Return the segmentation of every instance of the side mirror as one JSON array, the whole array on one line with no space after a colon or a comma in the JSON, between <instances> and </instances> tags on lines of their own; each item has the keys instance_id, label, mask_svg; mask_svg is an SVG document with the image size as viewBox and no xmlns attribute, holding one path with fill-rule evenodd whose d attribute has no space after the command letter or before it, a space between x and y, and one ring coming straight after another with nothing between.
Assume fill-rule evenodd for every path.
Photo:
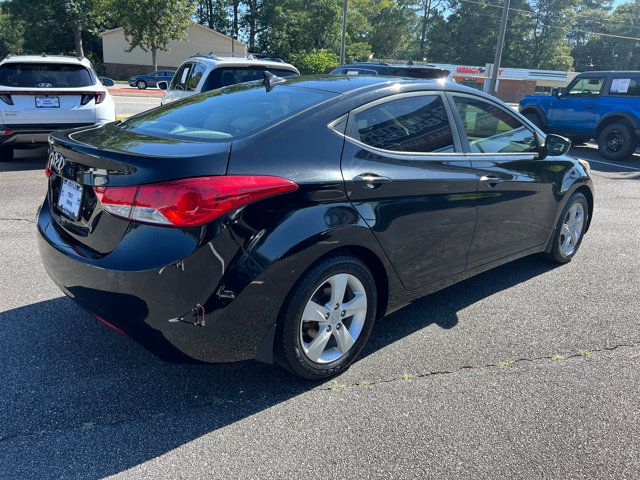
<instances>
[{"instance_id":1,"label":"side mirror","mask_svg":"<svg viewBox=\"0 0 640 480\"><path fill-rule=\"evenodd\" d=\"M553 87L551 91L551 95L555 97L560 97L561 95L562 89L561 91L560 87Z\"/></svg>"},{"instance_id":2,"label":"side mirror","mask_svg":"<svg viewBox=\"0 0 640 480\"><path fill-rule=\"evenodd\" d=\"M543 146L543 156L560 156L566 154L569 150L571 146L571 141L564 137L558 135L552 134L548 134L546 137L545 142Z\"/></svg>"},{"instance_id":3,"label":"side mirror","mask_svg":"<svg viewBox=\"0 0 640 480\"><path fill-rule=\"evenodd\" d=\"M166 81L158 81L157 84L158 88L162 90L167 90L168 88L168 82Z\"/></svg>"},{"instance_id":4,"label":"side mirror","mask_svg":"<svg viewBox=\"0 0 640 480\"><path fill-rule=\"evenodd\" d=\"M98 77L99 81L106 87L111 87L115 85L115 81L113 79L106 77Z\"/></svg>"}]
</instances>

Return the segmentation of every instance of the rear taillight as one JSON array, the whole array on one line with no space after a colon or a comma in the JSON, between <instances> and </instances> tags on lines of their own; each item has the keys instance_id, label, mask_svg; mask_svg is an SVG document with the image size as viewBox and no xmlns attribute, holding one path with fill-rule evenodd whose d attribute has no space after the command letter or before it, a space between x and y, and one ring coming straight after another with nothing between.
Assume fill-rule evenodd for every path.
<instances>
[{"instance_id":1,"label":"rear taillight","mask_svg":"<svg viewBox=\"0 0 640 480\"><path fill-rule=\"evenodd\" d=\"M104 100L106 96L105 92L92 92L94 93L90 93L82 94L81 101L81 105L85 105L89 103L92 99L94 99L96 105L102 103Z\"/></svg>"},{"instance_id":2,"label":"rear taillight","mask_svg":"<svg viewBox=\"0 0 640 480\"><path fill-rule=\"evenodd\" d=\"M138 222L177 227L190 227L202 225L250 203L268 197L296 190L298 186L290 180L272 176L246 176L236 175L192 178L146 185L125 187L94 187L95 194L104 209L111 214Z\"/></svg>"},{"instance_id":3,"label":"rear taillight","mask_svg":"<svg viewBox=\"0 0 640 480\"><path fill-rule=\"evenodd\" d=\"M51 177L53 173L50 167L50 162L51 161L47 160L45 170L45 174L47 178Z\"/></svg>"},{"instance_id":4,"label":"rear taillight","mask_svg":"<svg viewBox=\"0 0 640 480\"><path fill-rule=\"evenodd\" d=\"M12 98L10 94L0 94L0 100L9 105L14 105L13 99Z\"/></svg>"}]
</instances>

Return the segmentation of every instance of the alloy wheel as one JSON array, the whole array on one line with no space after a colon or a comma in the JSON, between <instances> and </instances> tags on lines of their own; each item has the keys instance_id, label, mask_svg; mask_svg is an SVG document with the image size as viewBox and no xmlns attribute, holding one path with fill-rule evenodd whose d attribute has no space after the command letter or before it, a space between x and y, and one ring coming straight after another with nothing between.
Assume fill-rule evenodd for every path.
<instances>
[{"instance_id":1,"label":"alloy wheel","mask_svg":"<svg viewBox=\"0 0 640 480\"><path fill-rule=\"evenodd\" d=\"M300 324L300 338L302 349L306 357L314 363L323 364L331 363L344 357L352 348L362 332L366 318L368 302L366 291L361 281L354 275L344 273L331 276L316 288L305 306Z\"/></svg>"},{"instance_id":2,"label":"alloy wheel","mask_svg":"<svg viewBox=\"0 0 640 480\"><path fill-rule=\"evenodd\" d=\"M561 232L559 238L561 253L565 256L569 256L574 252L581 237L584 224L584 220L585 214L583 205L579 202L575 202L567 212L561 228Z\"/></svg>"},{"instance_id":3,"label":"alloy wheel","mask_svg":"<svg viewBox=\"0 0 640 480\"><path fill-rule=\"evenodd\" d=\"M612 152L617 152L621 150L624 145L624 137L619 131L615 130L606 135L605 144L607 149Z\"/></svg>"}]
</instances>

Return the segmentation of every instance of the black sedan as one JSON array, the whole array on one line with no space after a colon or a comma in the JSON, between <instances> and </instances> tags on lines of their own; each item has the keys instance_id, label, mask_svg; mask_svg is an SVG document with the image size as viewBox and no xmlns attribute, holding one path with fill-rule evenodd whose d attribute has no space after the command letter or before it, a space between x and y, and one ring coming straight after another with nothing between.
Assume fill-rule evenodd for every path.
<instances>
[{"instance_id":1,"label":"black sedan","mask_svg":"<svg viewBox=\"0 0 640 480\"><path fill-rule=\"evenodd\" d=\"M166 359L220 362L254 359L279 363L301 378L325 379L346 369L361 352L376 319L424 295L525 255L537 254L563 264L573 259L590 224L594 198L588 163L565 156L570 143L562 137L547 135L497 99L445 80L334 76L279 79L268 75L265 81L236 85L192 97L140 114L125 121L53 134L47 171L49 188L37 221L40 255L48 273L61 289L105 324L128 335Z\"/></svg>"},{"instance_id":2,"label":"black sedan","mask_svg":"<svg viewBox=\"0 0 640 480\"><path fill-rule=\"evenodd\" d=\"M139 89L145 89L149 87L157 87L159 82L163 81L169 83L172 79L176 71L168 70L163 70L141 75L133 76L129 78L128 82L131 87L136 87Z\"/></svg>"}]
</instances>

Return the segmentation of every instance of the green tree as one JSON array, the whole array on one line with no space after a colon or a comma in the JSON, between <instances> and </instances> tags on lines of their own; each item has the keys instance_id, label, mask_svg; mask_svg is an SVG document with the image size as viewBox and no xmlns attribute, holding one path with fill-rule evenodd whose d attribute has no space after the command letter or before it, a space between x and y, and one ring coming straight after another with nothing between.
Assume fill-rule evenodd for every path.
<instances>
[{"instance_id":1,"label":"green tree","mask_svg":"<svg viewBox=\"0 0 640 480\"><path fill-rule=\"evenodd\" d=\"M206 26L211 29L225 34L229 32L230 28L230 24L226 4L226 0L198 0L197 3L195 16L198 22L202 25Z\"/></svg>"},{"instance_id":2,"label":"green tree","mask_svg":"<svg viewBox=\"0 0 640 480\"><path fill-rule=\"evenodd\" d=\"M126 38L130 45L128 52L139 46L144 51L150 51L152 56L152 62L154 70L158 70L157 57L157 51L168 51L168 45L171 40L185 40L187 30L192 23L192 18L195 13L195 4L190 0L113 0L112 6L115 17L119 24L123 27Z\"/></svg>"},{"instance_id":3,"label":"green tree","mask_svg":"<svg viewBox=\"0 0 640 480\"><path fill-rule=\"evenodd\" d=\"M18 53L22 48L23 44L24 24L17 20L0 6L0 58L4 58L8 53Z\"/></svg>"}]
</instances>

